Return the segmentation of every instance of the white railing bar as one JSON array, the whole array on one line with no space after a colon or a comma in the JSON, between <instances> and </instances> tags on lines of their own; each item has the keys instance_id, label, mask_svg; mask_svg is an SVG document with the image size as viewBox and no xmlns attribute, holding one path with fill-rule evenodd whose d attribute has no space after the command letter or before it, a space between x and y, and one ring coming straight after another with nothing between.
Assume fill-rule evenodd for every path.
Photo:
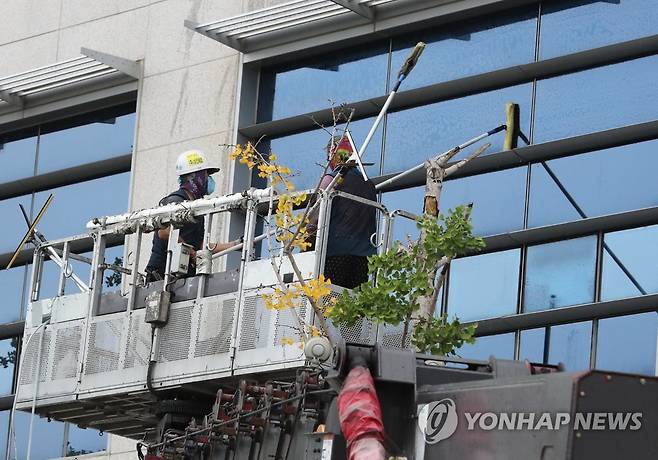
<instances>
[{"instance_id":1,"label":"white railing bar","mask_svg":"<svg viewBox=\"0 0 658 460\"><path fill-rule=\"evenodd\" d=\"M269 195L269 188L265 189L254 189L244 192L218 197L206 198L180 203L161 206L154 208L149 208L123 214L103 217L92 220L86 223L86 228L93 229L106 228L113 225L139 222L148 219L160 217L166 217L178 212L191 211L199 213L226 205L237 204L248 198L255 199L260 199Z\"/></svg>"}]
</instances>

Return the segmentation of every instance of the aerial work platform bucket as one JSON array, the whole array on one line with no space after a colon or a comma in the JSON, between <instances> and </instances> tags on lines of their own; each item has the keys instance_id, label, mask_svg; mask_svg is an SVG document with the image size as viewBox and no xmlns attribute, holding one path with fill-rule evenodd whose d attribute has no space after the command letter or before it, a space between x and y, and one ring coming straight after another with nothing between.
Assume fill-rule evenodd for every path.
<instances>
[{"instance_id":1,"label":"aerial work platform bucket","mask_svg":"<svg viewBox=\"0 0 658 460\"><path fill-rule=\"evenodd\" d=\"M268 190L252 190L244 193L175 205L168 205L122 215L95 219L88 224L90 234L46 242L34 251L32 278L16 404L17 408L53 418L137 438L156 424L158 419L148 410L155 399L148 388L149 383L158 392L214 392L221 383L233 381L238 377L289 374L307 363L298 323L315 324L317 320L311 305L305 300L293 310L268 309L263 297L279 286L269 253L259 260L256 254L257 246L258 210L270 199ZM240 266L226 268L215 262L215 267L193 277L173 279L168 287L171 297L167 321L160 329L157 350L153 350L153 329L146 320L149 295L164 290L164 281L145 283L140 258L142 236L160 227L171 225L173 229L189 218L205 218L206 245L212 231L213 216L222 213L238 213L244 217L244 241ZM377 209L381 229L372 239L380 251L388 248L394 215L381 204L336 191L318 194L320 207L315 250L294 254L295 262L306 281L315 278L323 271L331 203L334 198L355 199ZM374 345L378 336L378 325L362 319L353 326L330 327L329 338L357 344ZM41 299L40 292L48 247L62 256L58 296ZM66 281L70 283L72 261L77 259L76 265L83 258L91 267L87 290L84 281L80 292L68 293ZM131 251L120 267L106 262L105 247L129 240ZM123 290L107 290L104 275L111 270L123 275ZM284 260L278 270L287 283L295 281L290 263ZM320 300L324 308L345 289L331 284L330 292ZM94 248L90 257L76 255L71 249L85 241ZM157 363L146 381L153 352ZM130 424L121 419L131 413Z\"/></svg>"}]
</instances>

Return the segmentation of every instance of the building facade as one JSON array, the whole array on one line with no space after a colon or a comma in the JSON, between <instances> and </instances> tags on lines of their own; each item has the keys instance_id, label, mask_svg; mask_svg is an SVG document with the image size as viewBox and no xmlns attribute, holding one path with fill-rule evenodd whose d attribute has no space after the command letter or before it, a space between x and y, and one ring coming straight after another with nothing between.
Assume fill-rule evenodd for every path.
<instances>
[{"instance_id":1,"label":"building facade","mask_svg":"<svg viewBox=\"0 0 658 460\"><path fill-rule=\"evenodd\" d=\"M27 245L14 268L4 269L26 228L19 203L32 220L51 192L55 199L37 228L49 239L81 233L91 217L150 207L177 186L174 165L179 152L198 147L222 166L216 194L240 191L259 182L229 160L225 145L257 139L297 173L298 188L314 186L318 177L328 135L319 125L331 123L332 108L345 104L356 109L350 129L358 145L364 139L396 77L396 71L418 40L428 43L420 62L406 81L365 154L369 175L379 181L505 122L504 106L509 101L520 104L522 129L531 144L503 152L501 136L492 138L489 150L444 185L441 210L472 202L474 231L488 243L483 252L453 261L437 310L479 323L477 342L458 351L464 357L485 359L490 356L563 364L570 370L598 368L655 375L658 341L658 189L654 178L658 160L658 92L654 79L658 66L658 4L652 0L597 1L577 0L534 1L462 0L358 2L357 11L344 11L330 1L316 2L321 10L303 10L311 3L256 0L144 0L95 2L15 0L4 7L0 41L0 166L0 213L4 225L0 242L0 285L4 294L0 312L0 453L15 439L9 458L26 459L30 414L17 413L15 436L8 431L26 303L30 256ZM134 444L74 424L35 419L30 458L40 459L92 454L100 458L134 458ZM132 76L120 79L96 74L83 83L70 74L61 87L46 88L44 96L2 91L14 75L78 58L83 47L100 62ZM420 174L379 194L387 208L421 213L424 177ZM239 236L239 215L214 227L218 241ZM57 269L50 261L43 278L43 298L58 292ZM398 240L416 233L414 224L400 220L394 227ZM108 257L130 257L130 247L114 246ZM61 63L53 72L65 76Z\"/></svg>"}]
</instances>

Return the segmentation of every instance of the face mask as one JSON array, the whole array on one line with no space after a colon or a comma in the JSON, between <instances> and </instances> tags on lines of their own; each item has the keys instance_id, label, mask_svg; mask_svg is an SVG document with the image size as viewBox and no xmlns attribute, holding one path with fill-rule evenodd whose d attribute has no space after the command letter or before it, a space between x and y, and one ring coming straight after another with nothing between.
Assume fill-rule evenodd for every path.
<instances>
[{"instance_id":1,"label":"face mask","mask_svg":"<svg viewBox=\"0 0 658 460\"><path fill-rule=\"evenodd\" d=\"M214 179L211 175L209 178L208 176L207 189L207 193L208 195L212 194L215 190L215 188L216 184Z\"/></svg>"}]
</instances>

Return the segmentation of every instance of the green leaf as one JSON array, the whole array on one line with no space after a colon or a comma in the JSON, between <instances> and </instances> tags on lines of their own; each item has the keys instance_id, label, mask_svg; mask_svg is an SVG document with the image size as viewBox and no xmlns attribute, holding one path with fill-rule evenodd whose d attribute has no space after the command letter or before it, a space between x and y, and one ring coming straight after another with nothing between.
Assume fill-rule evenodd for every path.
<instances>
[{"instance_id":1,"label":"green leaf","mask_svg":"<svg viewBox=\"0 0 658 460\"><path fill-rule=\"evenodd\" d=\"M424 241L414 243L407 247L397 243L385 253L368 257L369 277L377 281L362 284L350 293L344 292L338 300L329 318L335 323L351 325L363 317L378 323L398 325L413 314L418 308L418 297L432 295L434 287L427 276L436 268L439 261L445 256L452 258L482 249L485 245L482 239L473 235L469 207L459 206L453 210L449 210L447 216L434 217L425 215L416 224L425 235ZM422 319L414 329L412 343L419 351L436 354L449 355L464 344L474 342L475 324L464 328L458 320L448 321L444 315L438 318Z\"/></svg>"}]
</instances>

